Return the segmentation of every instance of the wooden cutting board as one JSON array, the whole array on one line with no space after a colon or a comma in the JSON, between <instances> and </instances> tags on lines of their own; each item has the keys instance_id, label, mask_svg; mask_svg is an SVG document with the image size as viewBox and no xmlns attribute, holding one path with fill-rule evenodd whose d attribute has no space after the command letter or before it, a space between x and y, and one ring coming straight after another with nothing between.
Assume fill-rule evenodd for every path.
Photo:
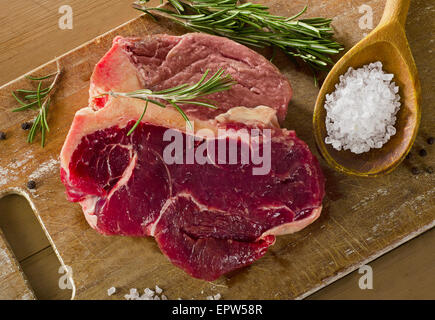
<instances>
[{"instance_id":1,"label":"wooden cutting board","mask_svg":"<svg viewBox=\"0 0 435 320\"><path fill-rule=\"evenodd\" d=\"M302 298L421 233L435 225L435 175L426 173L415 176L410 173L410 167L415 165L423 168L435 161L435 146L423 160L415 157L386 177L371 179L350 177L334 172L321 159L321 164L326 177L326 194L323 214L318 221L297 234L278 237L277 241L264 257L249 267L230 273L211 283L191 278L170 263L161 253L153 239L102 236L88 226L78 205L66 201L63 185L60 181L58 156L75 112L87 104L89 80L95 64L110 47L114 35L139 36L158 33L179 34L186 32L163 18L157 23L146 17L140 17L125 24L74 50L59 58L64 71L49 114L50 131L45 149L40 147L39 139L32 145L25 143L27 132L20 129L21 123L35 118L34 112L10 113L17 105L10 94L12 90L29 87L30 82L22 77L0 88L0 130L6 132L8 139L0 142L0 197L10 193L19 193L28 199L62 264L71 267L74 297L82 299L107 299L107 288L114 286L119 290L112 298L122 298L129 288L143 289L158 284L169 298L200 299L219 292L226 299L285 299ZM290 80L294 89L294 97L290 104L286 127L294 129L318 156L312 134L311 117L318 89L313 86L312 74L292 64L285 56L279 56L275 63ZM418 20L411 15L416 11L411 8L407 32L416 58L423 88L423 113L420 133L416 143L416 151L428 136L435 133L434 119L435 111L431 103L433 84L431 72L431 59L425 59L429 42L426 32L421 23L432 23L430 9L419 13ZM375 26L379 20L385 3L381 0L325 1L308 1L310 16L333 17L337 38L348 49L360 39L367 30L361 30L357 25L362 14L357 11L360 5L369 5L373 10ZM0 236L0 298L35 298L21 272L12 252ZM273 13L290 16L300 10L307 1L265 1ZM36 75L48 74L56 69L53 61L31 72ZM29 192L25 183L31 178L37 182L37 189ZM430 0L412 2L422 11L429 6Z\"/></svg>"}]
</instances>

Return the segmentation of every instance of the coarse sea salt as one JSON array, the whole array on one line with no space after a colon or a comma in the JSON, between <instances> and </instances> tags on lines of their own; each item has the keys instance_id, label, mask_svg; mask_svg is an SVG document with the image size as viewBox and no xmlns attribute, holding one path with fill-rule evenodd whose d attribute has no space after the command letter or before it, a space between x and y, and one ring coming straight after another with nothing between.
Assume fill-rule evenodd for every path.
<instances>
[{"instance_id":1,"label":"coarse sea salt","mask_svg":"<svg viewBox=\"0 0 435 320\"><path fill-rule=\"evenodd\" d=\"M114 287L112 287L108 289L107 292L108 296L112 296L116 291L116 288Z\"/></svg>"},{"instance_id":2,"label":"coarse sea salt","mask_svg":"<svg viewBox=\"0 0 435 320\"><path fill-rule=\"evenodd\" d=\"M385 73L382 69L382 63L378 61L357 69L349 68L347 72L339 77L339 83L335 85L336 91L326 95L326 101L324 106L327 112L326 121L327 136L324 141L337 150L349 150L354 153L358 154L366 152L373 148L381 148L396 132L395 124L397 112L400 108L400 100L399 89L392 80L395 75Z\"/></svg>"},{"instance_id":3,"label":"coarse sea salt","mask_svg":"<svg viewBox=\"0 0 435 320\"><path fill-rule=\"evenodd\" d=\"M221 298L222 297L220 293L217 294L213 296L207 296L206 299L209 300L220 300Z\"/></svg>"},{"instance_id":4,"label":"coarse sea salt","mask_svg":"<svg viewBox=\"0 0 435 320\"><path fill-rule=\"evenodd\" d=\"M149 289L151 288L146 288L145 287L144 292L141 296L136 288L131 288L129 294L124 295L125 300L168 300L167 296L163 294L162 295L163 291L164 290L157 285L155 287L156 291Z\"/></svg>"}]
</instances>

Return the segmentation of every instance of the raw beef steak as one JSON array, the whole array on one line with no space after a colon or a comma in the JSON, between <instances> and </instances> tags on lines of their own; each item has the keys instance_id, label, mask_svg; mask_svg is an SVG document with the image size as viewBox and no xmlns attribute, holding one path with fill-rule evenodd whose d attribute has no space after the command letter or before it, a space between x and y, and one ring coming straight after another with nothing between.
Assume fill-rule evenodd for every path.
<instances>
[{"instance_id":1,"label":"raw beef steak","mask_svg":"<svg viewBox=\"0 0 435 320\"><path fill-rule=\"evenodd\" d=\"M164 254L176 265L195 277L211 281L230 271L250 264L265 254L268 247L274 243L276 235L296 232L313 222L320 214L324 188L323 177L317 161L305 143L298 139L294 132L277 127L276 110L267 107L247 108L234 108L212 120L195 120L195 133L185 131L185 122L177 112L170 108L163 109L150 103L144 118L131 136L126 134L143 111L143 101L126 98L109 98L100 108L90 107L79 110L76 114L61 153L61 178L66 187L68 199L80 203L90 225L101 233L109 235L144 236L153 236ZM183 144L181 154L185 160L188 152L200 150L209 158L218 153L218 141L235 142L239 150L248 145L247 151L258 147L259 154L264 153L265 144L270 143L270 171L263 175L253 175L254 163L221 164L216 161L202 164L166 163L164 155L165 149L172 141L165 141L164 135L169 129L182 135L184 141L189 137L197 137L193 145ZM242 138L237 134L245 129L252 136L252 129L256 129L261 143L254 146L252 140ZM213 132L215 136L203 135L204 129ZM266 129L271 134L262 136ZM228 147L224 154L227 159Z\"/></svg>"},{"instance_id":2,"label":"raw beef steak","mask_svg":"<svg viewBox=\"0 0 435 320\"><path fill-rule=\"evenodd\" d=\"M273 64L256 52L244 46L226 38L197 33L190 33L182 36L156 35L143 38L128 38L116 37L110 50L97 64L91 79L90 95L91 99L91 104L98 108L104 104L103 98L92 98L108 91L126 92L144 88L155 90L161 90L187 83L192 84L198 81L207 69L213 74L221 67L238 82L231 90L214 94L207 97L220 107L216 110L186 105L182 106L189 116L204 120L209 119L234 107L241 106L252 108L261 105L266 105L277 111L278 121L283 121L286 115L289 102L292 94L292 90L288 81Z\"/></svg>"},{"instance_id":3,"label":"raw beef steak","mask_svg":"<svg viewBox=\"0 0 435 320\"><path fill-rule=\"evenodd\" d=\"M108 235L153 236L164 254L175 264L194 277L212 281L227 272L250 264L265 254L268 247L274 243L276 235L292 233L300 230L318 218L324 193L323 177L317 162L305 143L298 139L293 131L279 128L278 120L284 120L292 91L287 79L266 59L252 50L225 38L193 33L178 37L165 35L152 36L142 39L116 37L110 50L95 67L90 86L90 106L77 112L61 152L61 178L66 187L68 200L81 203L87 222L99 232ZM207 69L213 73L222 67L238 82L231 90L208 96L218 106L218 110L182 105L194 125L194 131L187 131L184 118L171 107L163 109L151 103L141 123L130 136L126 134L143 112L144 102L139 100L98 95L110 91L125 92L145 88L160 90L186 83L196 83ZM256 152L265 156L270 152L268 170L262 175L254 174L260 163L240 161L245 153ZM166 152L173 141L164 137L169 133L180 136L184 142L175 154L178 161L168 162ZM219 161L231 157L231 148L219 149L221 144L237 146L237 162ZM204 163L186 161L191 154L203 154Z\"/></svg>"}]
</instances>

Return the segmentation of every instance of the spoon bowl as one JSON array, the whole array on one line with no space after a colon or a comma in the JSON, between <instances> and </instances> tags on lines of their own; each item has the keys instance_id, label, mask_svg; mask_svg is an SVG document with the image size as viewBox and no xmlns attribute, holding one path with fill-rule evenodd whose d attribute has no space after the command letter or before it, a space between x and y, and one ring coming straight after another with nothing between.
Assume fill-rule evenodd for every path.
<instances>
[{"instance_id":1,"label":"spoon bowl","mask_svg":"<svg viewBox=\"0 0 435 320\"><path fill-rule=\"evenodd\" d=\"M388 173L395 169L405 157L410 150L417 134L421 115L419 103L421 90L416 67L405 35L404 26L410 0L387 0L383 16L380 23L369 35L358 43L343 56L334 66L323 83L316 102L313 119L314 132L318 149L329 165L338 171L353 175L373 177ZM335 89L335 84L339 83L339 76L343 74L351 67L355 69L375 61L381 61L385 72L394 74L393 80L399 88L401 106L398 112L395 127L397 132L381 149L373 149L361 154L355 154L348 150L339 151L325 143L326 132L326 111L324 107L326 94L332 93Z\"/></svg>"}]
</instances>

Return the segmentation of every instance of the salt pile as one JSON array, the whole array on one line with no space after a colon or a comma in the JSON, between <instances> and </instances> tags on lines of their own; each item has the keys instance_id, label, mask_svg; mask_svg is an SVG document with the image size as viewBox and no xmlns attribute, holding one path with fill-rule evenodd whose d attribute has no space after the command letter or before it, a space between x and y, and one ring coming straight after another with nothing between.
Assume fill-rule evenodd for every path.
<instances>
[{"instance_id":1,"label":"salt pile","mask_svg":"<svg viewBox=\"0 0 435 320\"><path fill-rule=\"evenodd\" d=\"M325 144L331 144L336 150L349 150L354 153L358 154L366 152L373 148L381 148L396 132L395 125L397 113L400 107L400 97L398 93L399 89L392 80L395 75L385 73L382 69L382 63L378 61L364 66L358 69L349 68L345 74L340 76L340 82L335 86L336 90L332 93L326 95L325 108L327 112L326 121L327 136L325 140Z\"/></svg>"}]
</instances>

